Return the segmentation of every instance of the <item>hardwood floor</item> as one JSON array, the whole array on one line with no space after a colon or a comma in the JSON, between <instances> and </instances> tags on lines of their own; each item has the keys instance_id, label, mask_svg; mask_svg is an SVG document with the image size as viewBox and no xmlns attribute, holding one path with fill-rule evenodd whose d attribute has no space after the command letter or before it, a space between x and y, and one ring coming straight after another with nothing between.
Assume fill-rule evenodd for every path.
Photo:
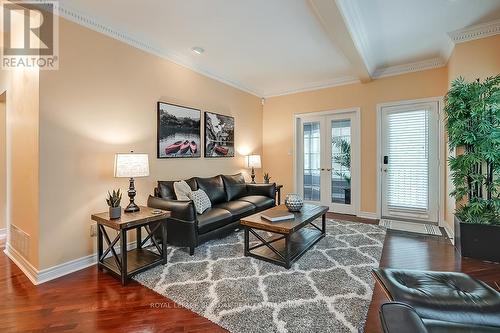
<instances>
[{"instance_id":1,"label":"hardwood floor","mask_svg":"<svg viewBox=\"0 0 500 333\"><path fill-rule=\"evenodd\" d=\"M184 332L225 332L222 328L146 288L135 282L131 281L126 287L122 287L119 281L110 275L91 267L38 286L33 286L20 270L1 252L0 260L0 332ZM449 242L443 238L431 236L418 236L397 232L389 231L385 241L381 263L381 267L407 268L429 270L464 271L482 280L500 290L500 265L469 259L461 260ZM378 315L378 309L383 302L387 301L381 289L376 285L366 324L366 332L381 332ZM337 215L329 215L329 217L371 223L375 221Z\"/></svg>"}]
</instances>

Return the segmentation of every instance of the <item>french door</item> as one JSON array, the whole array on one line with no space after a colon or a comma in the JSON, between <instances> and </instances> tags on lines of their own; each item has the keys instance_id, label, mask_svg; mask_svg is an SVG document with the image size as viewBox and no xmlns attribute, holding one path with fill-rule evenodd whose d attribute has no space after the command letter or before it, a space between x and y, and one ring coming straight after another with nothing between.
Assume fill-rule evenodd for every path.
<instances>
[{"instance_id":1,"label":"french door","mask_svg":"<svg viewBox=\"0 0 500 333\"><path fill-rule=\"evenodd\" d=\"M389 106L381 108L381 191L382 217L386 218L432 222L438 222L439 180L439 115L437 102Z\"/></svg>"},{"instance_id":2,"label":"french door","mask_svg":"<svg viewBox=\"0 0 500 333\"><path fill-rule=\"evenodd\" d=\"M356 185L359 180L353 171L357 161L358 126L355 112L319 116L305 117L300 118L300 136L298 144L300 148L297 154L299 175L297 182L299 191L307 202L328 206L330 211L347 214L355 214L357 201Z\"/></svg>"}]
</instances>

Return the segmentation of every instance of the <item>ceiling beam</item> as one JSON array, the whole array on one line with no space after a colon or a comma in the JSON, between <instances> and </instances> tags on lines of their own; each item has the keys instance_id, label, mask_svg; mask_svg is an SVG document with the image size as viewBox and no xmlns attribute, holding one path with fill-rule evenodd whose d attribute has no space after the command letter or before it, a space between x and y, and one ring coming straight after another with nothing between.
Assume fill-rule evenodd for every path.
<instances>
[{"instance_id":1,"label":"ceiling beam","mask_svg":"<svg viewBox=\"0 0 500 333\"><path fill-rule=\"evenodd\" d=\"M367 82L371 80L370 73L362 57L356 47L340 10L337 6L335 0L307 0L313 12L327 33L329 37L336 46L338 46L352 66L353 74L362 82Z\"/></svg>"}]
</instances>

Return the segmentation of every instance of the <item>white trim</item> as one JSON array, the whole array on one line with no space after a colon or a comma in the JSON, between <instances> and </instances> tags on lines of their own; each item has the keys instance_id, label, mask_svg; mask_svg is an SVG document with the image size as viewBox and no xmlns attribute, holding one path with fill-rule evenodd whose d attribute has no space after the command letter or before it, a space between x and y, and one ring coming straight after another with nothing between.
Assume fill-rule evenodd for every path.
<instances>
[{"instance_id":1,"label":"white trim","mask_svg":"<svg viewBox=\"0 0 500 333\"><path fill-rule=\"evenodd\" d=\"M357 216L361 218L372 219L378 219L377 213L361 211L359 211L357 215Z\"/></svg>"},{"instance_id":2,"label":"white trim","mask_svg":"<svg viewBox=\"0 0 500 333\"><path fill-rule=\"evenodd\" d=\"M340 86L353 84L362 82L355 77L349 76L344 76L346 77L341 77L326 81L307 84L302 88L297 89L285 90L277 92L264 95L265 98L269 98L293 94L304 92L312 91Z\"/></svg>"},{"instance_id":3,"label":"white trim","mask_svg":"<svg viewBox=\"0 0 500 333\"><path fill-rule=\"evenodd\" d=\"M65 262L64 263L40 270L36 269L33 265L8 243L7 242L4 252L28 278L34 285L38 285L75 272L97 264L97 253L95 253L79 258ZM130 250L136 248L136 242L134 241L127 244L127 249ZM120 253L119 248L115 248L117 253Z\"/></svg>"},{"instance_id":4,"label":"white trim","mask_svg":"<svg viewBox=\"0 0 500 333\"><path fill-rule=\"evenodd\" d=\"M455 245L454 240L454 232L451 230L446 222L447 221L442 221L444 222L442 227L443 227L447 235L447 236L450 240L453 245Z\"/></svg>"},{"instance_id":5,"label":"white trim","mask_svg":"<svg viewBox=\"0 0 500 333\"><path fill-rule=\"evenodd\" d=\"M18 267L28 278L34 285L40 284L37 281L38 271L31 263L27 260L17 251L7 243L5 247L4 252L8 258L12 260Z\"/></svg>"},{"instance_id":6,"label":"white trim","mask_svg":"<svg viewBox=\"0 0 500 333\"><path fill-rule=\"evenodd\" d=\"M361 111L360 107L352 107L352 108L328 110L314 112L296 113L292 115L293 123L293 186L294 192L298 193L298 189L299 177L302 177L297 173L299 172L297 164L298 138L299 123L301 118L310 117L315 117L341 114L346 113L354 113L354 119L356 123L357 132L357 137L355 141L355 147L356 161L355 165L351 165L352 173L357 180L354 184L353 188L355 193L353 212L354 215L358 215L361 205L361 134L362 136L361 127Z\"/></svg>"},{"instance_id":7,"label":"white trim","mask_svg":"<svg viewBox=\"0 0 500 333\"><path fill-rule=\"evenodd\" d=\"M382 189L381 182L381 145L382 137L381 128L382 108L397 105L407 105L420 103L437 102L438 104L439 130L438 137L439 135L438 154L439 161L438 190L439 201L438 208L438 225L443 228L445 221L444 208L446 204L446 199L444 185L444 181L446 176L445 171L445 161L443 161L443 156L446 149L446 143L444 137L445 128L444 119L444 99L441 95L437 97L433 97L410 100L397 101L381 103L377 104L377 152L376 156L377 160L376 164L377 172L376 182L377 186L376 200L377 200L376 212L377 218L381 218L381 193Z\"/></svg>"},{"instance_id":8,"label":"white trim","mask_svg":"<svg viewBox=\"0 0 500 333\"><path fill-rule=\"evenodd\" d=\"M489 37L500 33L500 19L498 19L493 21L453 31L448 33L451 40L456 44L470 41L483 38Z\"/></svg>"},{"instance_id":9,"label":"white trim","mask_svg":"<svg viewBox=\"0 0 500 333\"><path fill-rule=\"evenodd\" d=\"M439 58L434 58L400 65L392 66L378 68L373 72L372 78L376 79L385 77L394 76L414 72L438 68L446 66L446 61L438 57Z\"/></svg>"},{"instance_id":10,"label":"white trim","mask_svg":"<svg viewBox=\"0 0 500 333\"><path fill-rule=\"evenodd\" d=\"M371 61L369 55L370 55L368 43L368 39L364 32L365 30L363 22L361 19L360 11L356 1L348 0L335 0L336 4L339 9L341 13L350 35L358 52L363 60L367 68L370 75L375 71L375 65Z\"/></svg>"}]
</instances>

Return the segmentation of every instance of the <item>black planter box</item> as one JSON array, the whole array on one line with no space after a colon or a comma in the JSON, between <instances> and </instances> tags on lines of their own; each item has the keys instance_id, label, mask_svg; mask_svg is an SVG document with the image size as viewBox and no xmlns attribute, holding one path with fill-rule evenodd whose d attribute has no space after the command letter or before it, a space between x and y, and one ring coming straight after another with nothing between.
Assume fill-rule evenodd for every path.
<instances>
[{"instance_id":1,"label":"black planter box","mask_svg":"<svg viewBox=\"0 0 500 333\"><path fill-rule=\"evenodd\" d=\"M455 216L455 245L460 252L462 256L466 257L497 262L500 262L500 226L494 225L475 224L465 223Z\"/></svg>"}]
</instances>

